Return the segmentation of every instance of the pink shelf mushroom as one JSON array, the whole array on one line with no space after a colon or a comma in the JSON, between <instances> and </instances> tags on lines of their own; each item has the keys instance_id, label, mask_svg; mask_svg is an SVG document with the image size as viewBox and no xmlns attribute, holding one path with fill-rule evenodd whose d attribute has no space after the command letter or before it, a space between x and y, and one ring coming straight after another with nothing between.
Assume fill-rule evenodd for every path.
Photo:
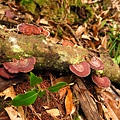
<instances>
[{"instance_id":1,"label":"pink shelf mushroom","mask_svg":"<svg viewBox=\"0 0 120 120\"><path fill-rule=\"evenodd\" d=\"M65 46L74 46L74 44L70 41L66 40L62 40L62 45Z\"/></svg>"},{"instance_id":2,"label":"pink shelf mushroom","mask_svg":"<svg viewBox=\"0 0 120 120\"><path fill-rule=\"evenodd\" d=\"M85 61L82 62L81 62L78 64L70 65L69 68L72 72L78 76L83 77L85 77L89 75L91 71L90 69L90 65Z\"/></svg>"},{"instance_id":3,"label":"pink shelf mushroom","mask_svg":"<svg viewBox=\"0 0 120 120\"><path fill-rule=\"evenodd\" d=\"M25 73L30 72L33 68L34 70L34 65L36 61L37 60L33 57L29 58L27 58L25 59L21 58L20 60L14 59L13 62L4 62L3 65L6 70L8 70L9 73L17 73L21 72Z\"/></svg>"},{"instance_id":4,"label":"pink shelf mushroom","mask_svg":"<svg viewBox=\"0 0 120 120\"><path fill-rule=\"evenodd\" d=\"M19 31L24 34L29 35L33 35L31 34L37 35L41 33L40 29L36 26L32 24L21 23L23 24L19 24L17 27L18 31Z\"/></svg>"},{"instance_id":5,"label":"pink shelf mushroom","mask_svg":"<svg viewBox=\"0 0 120 120\"><path fill-rule=\"evenodd\" d=\"M103 70L104 68L104 66L101 60L96 57L92 57L92 58L89 62L91 68L97 70Z\"/></svg>"},{"instance_id":6,"label":"pink shelf mushroom","mask_svg":"<svg viewBox=\"0 0 120 120\"><path fill-rule=\"evenodd\" d=\"M0 76L1 76L8 79L12 78L16 76L16 74L11 74L3 67L1 67L0 70Z\"/></svg>"},{"instance_id":7,"label":"pink shelf mushroom","mask_svg":"<svg viewBox=\"0 0 120 120\"><path fill-rule=\"evenodd\" d=\"M46 30L41 27L39 27L39 28L41 32L41 34L45 35L47 38L50 34L50 32Z\"/></svg>"},{"instance_id":8,"label":"pink shelf mushroom","mask_svg":"<svg viewBox=\"0 0 120 120\"><path fill-rule=\"evenodd\" d=\"M31 34L35 35L44 34L47 38L50 34L50 32L46 30L41 27L38 27L32 24L22 23L17 26L18 31L19 31L24 34L27 35L33 35Z\"/></svg>"},{"instance_id":9,"label":"pink shelf mushroom","mask_svg":"<svg viewBox=\"0 0 120 120\"><path fill-rule=\"evenodd\" d=\"M92 80L97 86L101 88L105 88L109 87L111 83L108 77L101 77L94 75L92 75Z\"/></svg>"}]
</instances>

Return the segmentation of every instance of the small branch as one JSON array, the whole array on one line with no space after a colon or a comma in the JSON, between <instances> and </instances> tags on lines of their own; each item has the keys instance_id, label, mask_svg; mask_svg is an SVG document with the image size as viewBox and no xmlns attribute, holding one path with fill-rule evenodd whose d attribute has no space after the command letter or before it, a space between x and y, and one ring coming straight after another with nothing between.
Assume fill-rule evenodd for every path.
<instances>
[{"instance_id":1,"label":"small branch","mask_svg":"<svg viewBox=\"0 0 120 120\"><path fill-rule=\"evenodd\" d=\"M66 23L61 23L61 25L63 25L69 29L71 33L74 37L78 45L82 46L82 44L78 38L75 34L73 30L70 25L69 25Z\"/></svg>"}]
</instances>

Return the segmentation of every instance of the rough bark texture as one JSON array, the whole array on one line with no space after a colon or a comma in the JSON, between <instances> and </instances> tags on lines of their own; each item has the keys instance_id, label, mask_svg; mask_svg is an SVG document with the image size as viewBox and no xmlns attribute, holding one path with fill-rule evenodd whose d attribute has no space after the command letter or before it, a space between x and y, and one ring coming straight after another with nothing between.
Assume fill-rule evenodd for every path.
<instances>
[{"instance_id":1,"label":"rough bark texture","mask_svg":"<svg viewBox=\"0 0 120 120\"><path fill-rule=\"evenodd\" d=\"M70 65L68 64L73 64L81 62L85 57L90 55L92 56L99 55L104 64L105 67L103 73L111 79L111 81L116 81L114 82L120 83L120 70L119 66L115 64L109 56L107 52L102 51L102 50L97 53L94 52L90 50L88 50L79 46L68 47L51 43L46 40L43 36L39 35L33 35L29 36L21 34L19 34L11 32L6 32L0 29L0 63L2 63L5 61L12 60L12 58L28 57L33 56L37 59L37 61L35 67L36 69L43 70L41 69L49 70L53 70L63 72L68 72L69 70L68 66ZM16 38L16 40L13 39Z\"/></svg>"},{"instance_id":2,"label":"rough bark texture","mask_svg":"<svg viewBox=\"0 0 120 120\"><path fill-rule=\"evenodd\" d=\"M25 80L29 80L29 78L28 74L19 74L17 77L10 79L9 80L4 78L0 77L0 92L1 92L7 88L12 85L14 85L18 83L21 83ZM22 79L21 80L21 78L22 78Z\"/></svg>"},{"instance_id":3,"label":"rough bark texture","mask_svg":"<svg viewBox=\"0 0 120 120\"><path fill-rule=\"evenodd\" d=\"M76 97L80 104L80 106L82 109L82 110L84 113L87 120L102 120L102 117L101 119L99 112L98 114L98 109L96 104L93 99L90 95L90 93L85 86L81 79L77 79L76 82L76 83L73 87L73 92L74 92Z\"/></svg>"}]
</instances>

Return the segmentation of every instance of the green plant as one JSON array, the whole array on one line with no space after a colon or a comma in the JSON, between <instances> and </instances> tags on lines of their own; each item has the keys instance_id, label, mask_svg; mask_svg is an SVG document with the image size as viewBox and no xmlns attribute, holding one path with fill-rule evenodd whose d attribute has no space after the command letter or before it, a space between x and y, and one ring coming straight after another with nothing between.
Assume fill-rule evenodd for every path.
<instances>
[{"instance_id":1,"label":"green plant","mask_svg":"<svg viewBox=\"0 0 120 120\"><path fill-rule=\"evenodd\" d=\"M108 47L110 56L114 59L112 60L119 65L120 63L120 33L118 33L115 35L114 36L111 32L110 34L110 38L108 42Z\"/></svg>"},{"instance_id":2,"label":"green plant","mask_svg":"<svg viewBox=\"0 0 120 120\"><path fill-rule=\"evenodd\" d=\"M11 102L12 105L17 106L23 106L23 105L27 106L34 103L36 101L37 97L44 97L42 96L46 94L46 90L48 90L52 92L56 92L63 87L69 85L65 82L60 82L54 85L55 86L50 86L49 88L43 89L37 84L39 84L44 81L41 79L43 78L35 76L31 71L30 73L30 82L31 90L26 92L27 93L17 95Z\"/></svg>"}]
</instances>

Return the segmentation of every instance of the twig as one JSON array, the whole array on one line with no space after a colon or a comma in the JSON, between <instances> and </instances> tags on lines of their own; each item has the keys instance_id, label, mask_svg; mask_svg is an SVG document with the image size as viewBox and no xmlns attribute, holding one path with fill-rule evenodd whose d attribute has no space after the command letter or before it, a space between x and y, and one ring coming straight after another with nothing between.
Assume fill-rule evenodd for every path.
<instances>
[{"instance_id":1,"label":"twig","mask_svg":"<svg viewBox=\"0 0 120 120\"><path fill-rule=\"evenodd\" d=\"M120 96L120 90L116 88L111 84L111 87L115 93L118 93L116 94Z\"/></svg>"},{"instance_id":2,"label":"twig","mask_svg":"<svg viewBox=\"0 0 120 120\"><path fill-rule=\"evenodd\" d=\"M37 113L36 112L32 105L30 105L28 106L39 119L42 120L40 115Z\"/></svg>"},{"instance_id":3,"label":"twig","mask_svg":"<svg viewBox=\"0 0 120 120\"><path fill-rule=\"evenodd\" d=\"M59 24L63 25L68 28L74 37L78 45L82 46L82 44L78 38L75 34L73 30L70 26L71 25L69 25L66 23L61 23Z\"/></svg>"}]
</instances>

